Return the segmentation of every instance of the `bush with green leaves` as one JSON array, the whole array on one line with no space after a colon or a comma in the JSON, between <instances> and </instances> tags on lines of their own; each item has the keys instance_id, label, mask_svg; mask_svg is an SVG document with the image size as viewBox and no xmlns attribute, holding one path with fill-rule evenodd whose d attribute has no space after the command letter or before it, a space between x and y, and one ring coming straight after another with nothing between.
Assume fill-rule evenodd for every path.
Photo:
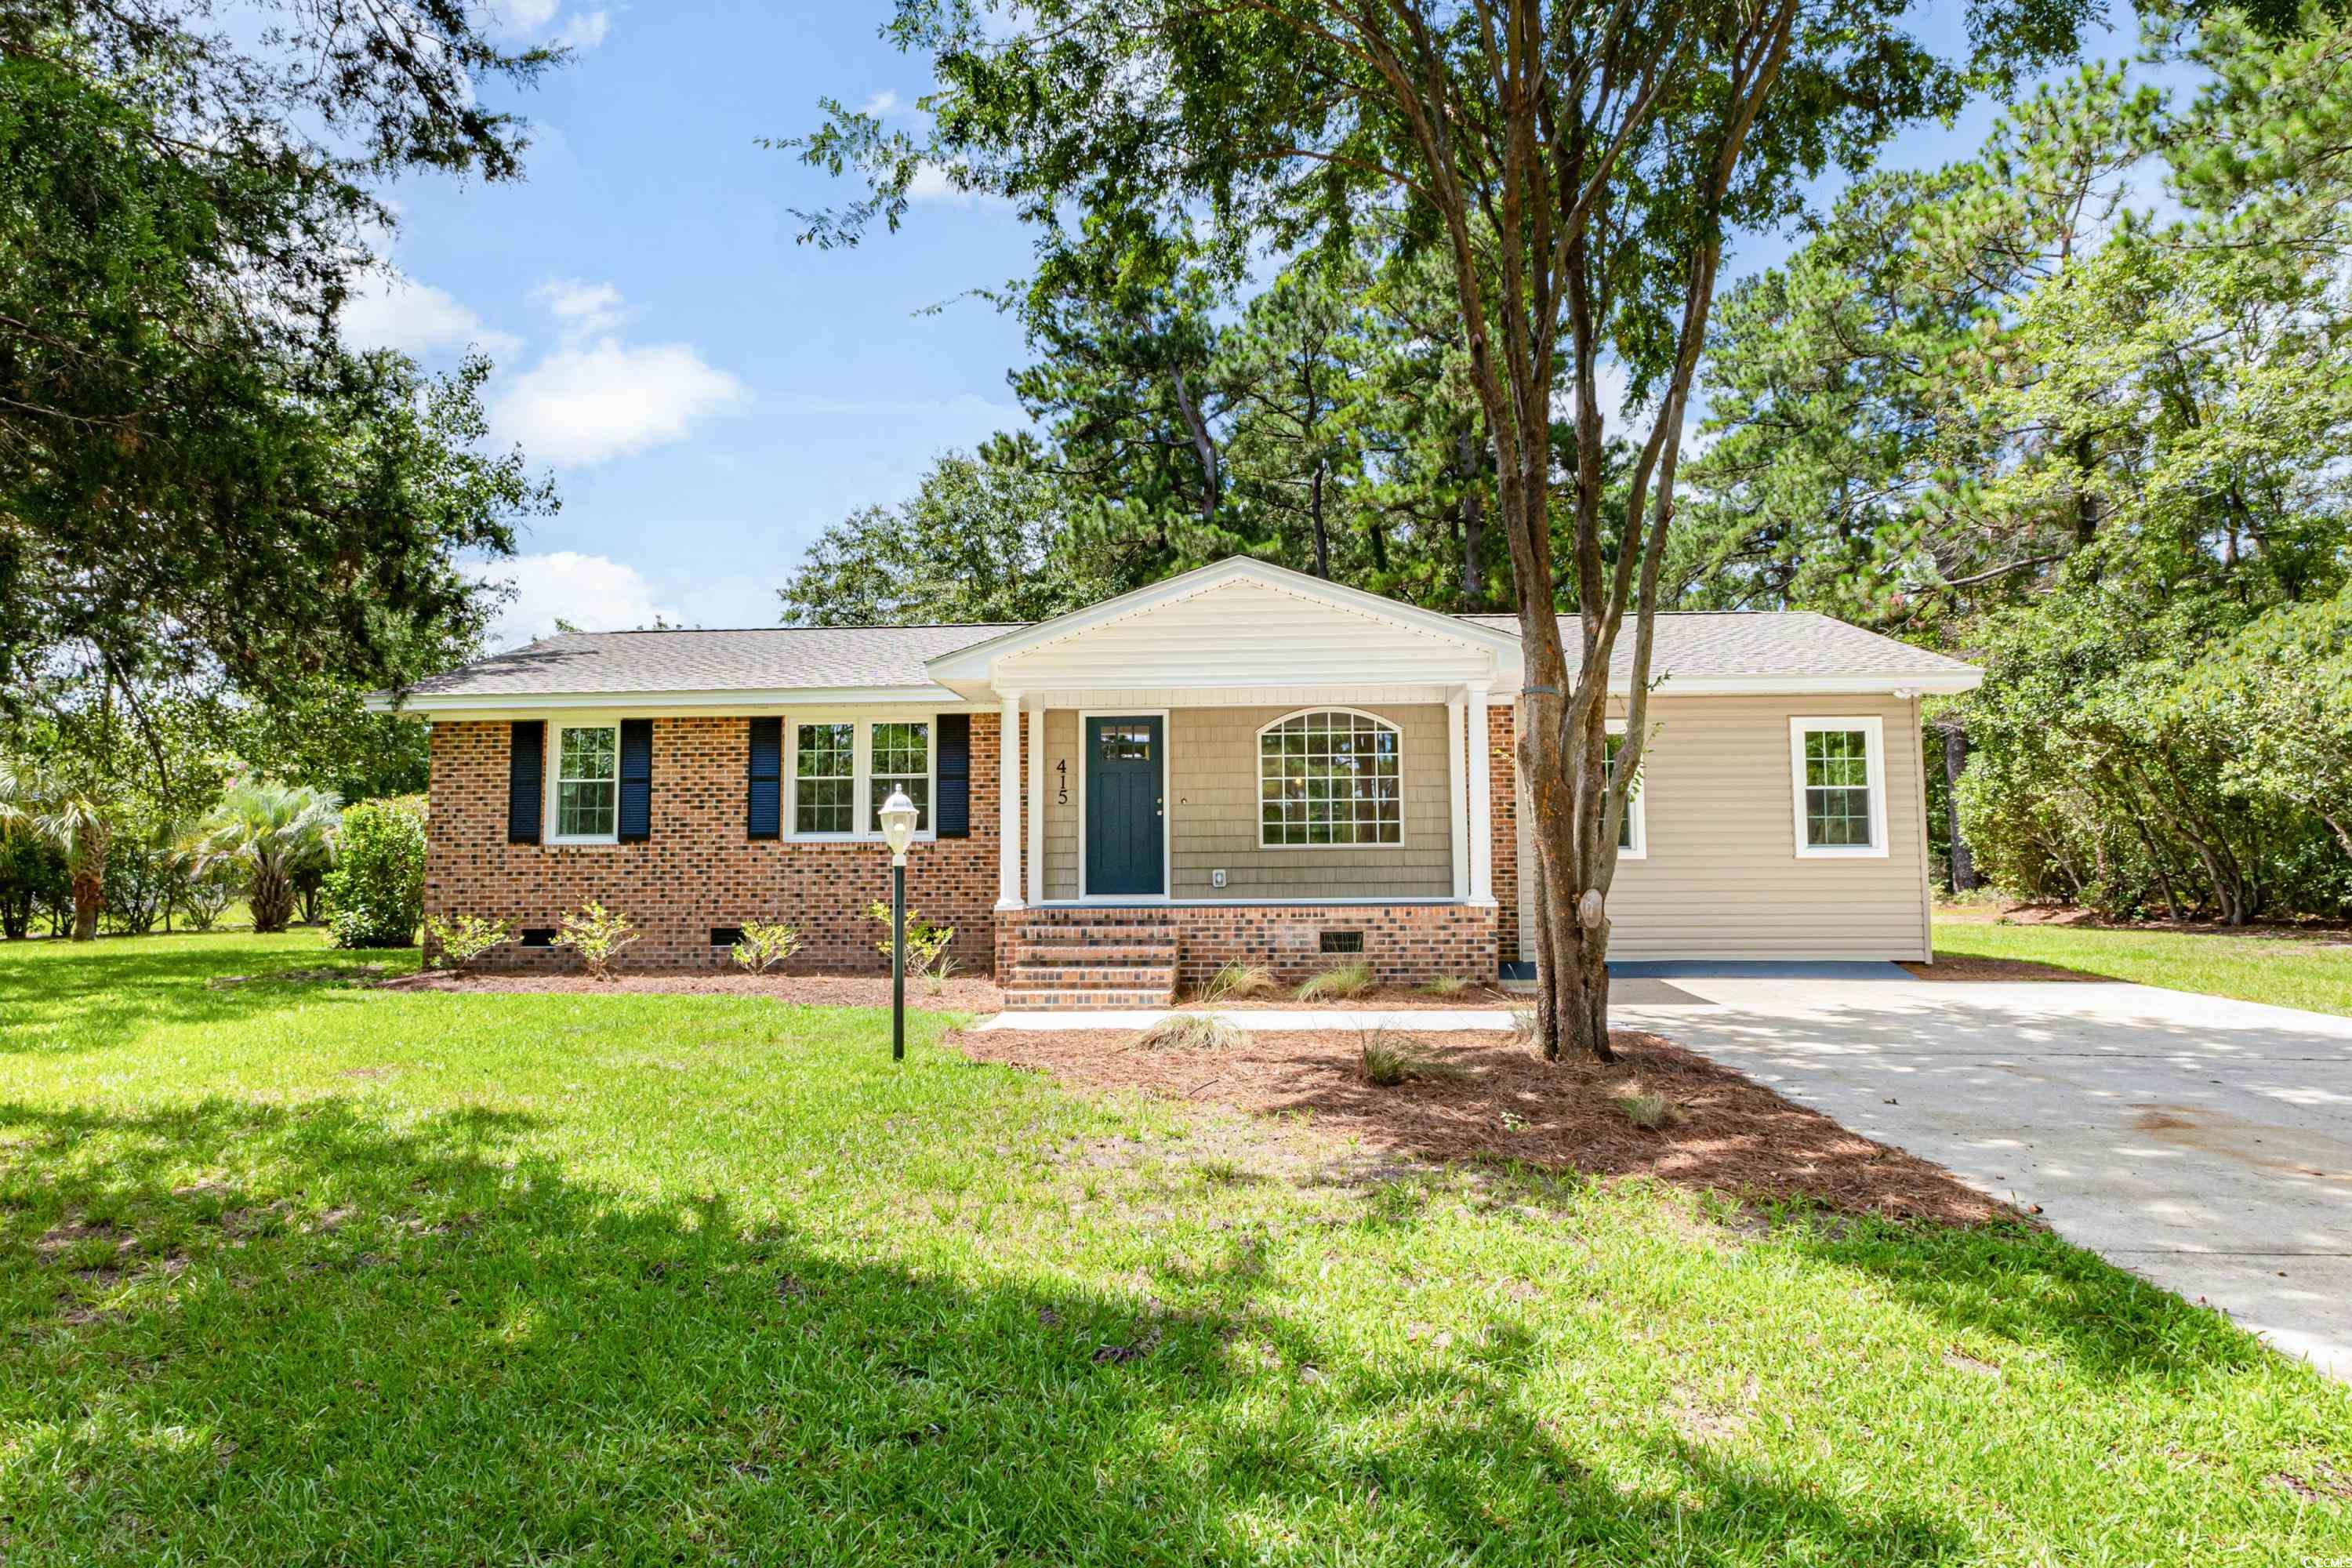
<instances>
[{"instance_id":1,"label":"bush with green leaves","mask_svg":"<svg viewBox=\"0 0 2352 1568\"><path fill-rule=\"evenodd\" d=\"M423 918L425 848L424 804L415 796L360 802L343 809L339 850L323 887L333 944L345 948L405 947L413 944Z\"/></svg>"},{"instance_id":2,"label":"bush with green leaves","mask_svg":"<svg viewBox=\"0 0 2352 1568\"><path fill-rule=\"evenodd\" d=\"M731 950L735 963L751 973L763 974L797 953L803 944L800 931L794 924L785 921L768 923L747 921L741 928L741 935Z\"/></svg>"},{"instance_id":3,"label":"bush with green leaves","mask_svg":"<svg viewBox=\"0 0 2352 1568\"><path fill-rule=\"evenodd\" d=\"M557 944L571 947L580 953L591 976L601 981L612 979L611 964L619 952L638 940L635 927L625 915L606 910L600 901L592 900L580 909L566 914L560 922Z\"/></svg>"},{"instance_id":4,"label":"bush with green leaves","mask_svg":"<svg viewBox=\"0 0 2352 1568\"><path fill-rule=\"evenodd\" d=\"M905 934L908 968L911 973L929 973L943 981L952 963L947 953L955 935L955 929L928 920L910 908L906 913ZM869 916L884 928L877 949L886 959L893 956L892 911L889 903L877 900L869 907Z\"/></svg>"},{"instance_id":5,"label":"bush with green leaves","mask_svg":"<svg viewBox=\"0 0 2352 1568\"><path fill-rule=\"evenodd\" d=\"M430 962L434 967L462 967L488 951L510 940L512 932L509 922L462 913L450 921L436 915L425 923L433 955Z\"/></svg>"}]
</instances>

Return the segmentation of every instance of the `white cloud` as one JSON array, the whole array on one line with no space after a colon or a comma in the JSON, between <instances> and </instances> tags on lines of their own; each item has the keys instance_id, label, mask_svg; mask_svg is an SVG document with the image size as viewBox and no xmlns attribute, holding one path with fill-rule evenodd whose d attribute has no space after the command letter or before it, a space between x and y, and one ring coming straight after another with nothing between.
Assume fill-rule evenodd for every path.
<instances>
[{"instance_id":1,"label":"white cloud","mask_svg":"<svg viewBox=\"0 0 2352 1568\"><path fill-rule=\"evenodd\" d=\"M561 0L505 0L490 8L494 26L503 34L519 37L536 34L551 21L559 9Z\"/></svg>"},{"instance_id":2,"label":"white cloud","mask_svg":"<svg viewBox=\"0 0 2352 1568\"><path fill-rule=\"evenodd\" d=\"M887 118L899 108L901 101L898 93L894 90L886 89L872 95L861 108L859 112L877 118Z\"/></svg>"},{"instance_id":3,"label":"white cloud","mask_svg":"<svg viewBox=\"0 0 2352 1568\"><path fill-rule=\"evenodd\" d=\"M590 334L607 331L618 326L624 318L622 294L611 282L592 283L580 279L552 279L533 289L532 298L546 306L568 332Z\"/></svg>"},{"instance_id":4,"label":"white cloud","mask_svg":"<svg viewBox=\"0 0 2352 1568\"><path fill-rule=\"evenodd\" d=\"M595 48L604 41L609 29L609 15L604 9L585 12L574 11L557 31L551 41L558 46L571 47L583 53Z\"/></svg>"},{"instance_id":5,"label":"white cloud","mask_svg":"<svg viewBox=\"0 0 2352 1568\"><path fill-rule=\"evenodd\" d=\"M1011 204L1003 196L988 192L963 189L957 185L948 167L927 159L919 164L907 188L909 199L916 202L943 203L968 206L1008 207Z\"/></svg>"},{"instance_id":6,"label":"white cloud","mask_svg":"<svg viewBox=\"0 0 2352 1568\"><path fill-rule=\"evenodd\" d=\"M477 345L497 359L515 353L521 345L512 334L488 328L476 312L445 290L393 270L362 273L347 298L338 321L342 337L360 348L386 348L415 355Z\"/></svg>"},{"instance_id":7,"label":"white cloud","mask_svg":"<svg viewBox=\"0 0 2352 1568\"><path fill-rule=\"evenodd\" d=\"M736 377L706 363L690 344L677 343L635 346L607 337L559 349L513 378L493 405L491 419L500 441L520 444L530 461L583 468L685 438L699 421L748 397L748 389Z\"/></svg>"},{"instance_id":8,"label":"white cloud","mask_svg":"<svg viewBox=\"0 0 2352 1568\"><path fill-rule=\"evenodd\" d=\"M509 648L554 632L559 619L586 630L628 629L651 625L657 617L674 622L680 617L656 602L652 585L635 568L604 556L564 551L522 556L470 568L478 581L509 583L515 591L488 634L492 647Z\"/></svg>"}]
</instances>

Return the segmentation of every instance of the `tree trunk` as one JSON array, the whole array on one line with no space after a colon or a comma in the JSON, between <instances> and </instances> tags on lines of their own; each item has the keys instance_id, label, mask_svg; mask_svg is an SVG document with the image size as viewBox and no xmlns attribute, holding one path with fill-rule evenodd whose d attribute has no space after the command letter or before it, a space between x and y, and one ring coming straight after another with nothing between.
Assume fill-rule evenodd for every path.
<instances>
[{"instance_id":1,"label":"tree trunk","mask_svg":"<svg viewBox=\"0 0 2352 1568\"><path fill-rule=\"evenodd\" d=\"M1957 803L1957 786L1966 765L1968 745L1964 729L1957 722L1946 722L1942 727L1944 763L1948 784L1947 803L1951 885L1955 892L1972 891L1978 885L1972 854L1962 835Z\"/></svg>"},{"instance_id":2,"label":"tree trunk","mask_svg":"<svg viewBox=\"0 0 2352 1568\"><path fill-rule=\"evenodd\" d=\"M87 942L94 939L102 905L102 873L84 872L72 878L73 921L71 941Z\"/></svg>"},{"instance_id":3,"label":"tree trunk","mask_svg":"<svg viewBox=\"0 0 2352 1568\"><path fill-rule=\"evenodd\" d=\"M1328 541L1324 509L1324 465L1318 460L1310 478L1310 504L1309 509L1314 556L1313 574L1328 581L1330 575Z\"/></svg>"},{"instance_id":4,"label":"tree trunk","mask_svg":"<svg viewBox=\"0 0 2352 1568\"><path fill-rule=\"evenodd\" d=\"M1473 612L1485 608L1485 589L1483 565L1484 496L1479 481L1482 468L1479 447L1471 431L1465 429L1457 433L1455 439L1457 470L1464 483L1458 504L1462 548L1461 591L1464 610Z\"/></svg>"},{"instance_id":5,"label":"tree trunk","mask_svg":"<svg viewBox=\"0 0 2352 1568\"><path fill-rule=\"evenodd\" d=\"M253 929L257 934L284 931L291 917L295 892L290 882L281 869L265 867L256 870L250 898Z\"/></svg>"}]
</instances>

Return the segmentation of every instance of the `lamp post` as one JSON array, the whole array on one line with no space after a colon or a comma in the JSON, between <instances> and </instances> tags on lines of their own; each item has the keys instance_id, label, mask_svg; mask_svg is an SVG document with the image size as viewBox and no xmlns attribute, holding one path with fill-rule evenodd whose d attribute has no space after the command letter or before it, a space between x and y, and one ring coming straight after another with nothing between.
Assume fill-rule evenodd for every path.
<instances>
[{"instance_id":1,"label":"lamp post","mask_svg":"<svg viewBox=\"0 0 2352 1568\"><path fill-rule=\"evenodd\" d=\"M908 848L916 830L918 810L903 791L894 791L878 812L882 835L892 855L892 915L893 1061L904 1060L905 878Z\"/></svg>"}]
</instances>

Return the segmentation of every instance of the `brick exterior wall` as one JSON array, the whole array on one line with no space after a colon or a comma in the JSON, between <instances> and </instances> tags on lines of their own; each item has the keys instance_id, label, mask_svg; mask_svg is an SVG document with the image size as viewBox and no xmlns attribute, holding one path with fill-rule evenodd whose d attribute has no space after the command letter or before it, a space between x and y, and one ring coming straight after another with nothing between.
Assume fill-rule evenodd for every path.
<instances>
[{"instance_id":1,"label":"brick exterior wall","mask_svg":"<svg viewBox=\"0 0 2352 1568\"><path fill-rule=\"evenodd\" d=\"M1179 929L1179 983L1189 989L1205 983L1225 963L1238 958L1264 964L1284 984L1295 984L1345 959L1320 952L1320 933L1328 930L1362 932L1363 954L1381 984L1421 984L1446 974L1489 982L1496 973L1495 910L1450 904L1335 905L1178 906L1173 911Z\"/></svg>"},{"instance_id":2,"label":"brick exterior wall","mask_svg":"<svg viewBox=\"0 0 2352 1568\"><path fill-rule=\"evenodd\" d=\"M782 917L800 926L804 945L791 967L810 972L885 971L888 966L874 947L881 930L865 912L871 901L889 898L888 855L879 844L754 843L745 837L748 729L741 716L654 721L650 834L646 843L584 846L508 844L509 723L437 721L432 728L425 905L427 915L504 918L519 928L557 926L562 914L593 898L630 918L641 934L622 961L634 968L732 967L728 952L709 945L710 928ZM908 900L913 910L957 928L952 950L965 973L991 971L998 873L998 726L992 715L975 715L971 744L971 837L917 843L909 849ZM577 967L571 949L529 949L509 942L482 961L506 967Z\"/></svg>"},{"instance_id":3,"label":"brick exterior wall","mask_svg":"<svg viewBox=\"0 0 2352 1568\"><path fill-rule=\"evenodd\" d=\"M744 834L748 727L740 716L654 721L650 837L646 843L583 846L509 845L507 813L510 726L506 721L434 723L425 900L427 916L475 915L509 921L516 929L556 926L564 913L593 899L630 918L641 934L620 961L636 970L731 967L728 951L709 944L710 928L783 917L801 927L804 947L790 967L800 972L880 972L887 968L866 906L888 896L888 857L878 843L749 842ZM1323 930L1361 931L1366 956L1383 983L1418 984L1448 973L1483 981L1496 973L1498 936L1516 949L1516 873L1510 710L1495 708L1490 721L1495 795L1495 884L1499 911L1444 904L1175 906L1183 983L1196 985L1236 956L1265 963L1293 984L1337 961L1319 951ZM957 928L953 951L964 973L993 973L1004 946L997 931L999 726L995 714L975 713L971 734L971 837L915 844L909 853L909 905ZM573 969L579 961L569 948L527 949L512 942L493 951L484 967Z\"/></svg>"},{"instance_id":4,"label":"brick exterior wall","mask_svg":"<svg viewBox=\"0 0 2352 1568\"><path fill-rule=\"evenodd\" d=\"M1521 881L1517 847L1516 724L1514 705L1496 705L1488 710L1489 776L1491 801L1491 886L1496 903L1498 962L1517 962L1519 958L1519 904Z\"/></svg>"}]
</instances>

